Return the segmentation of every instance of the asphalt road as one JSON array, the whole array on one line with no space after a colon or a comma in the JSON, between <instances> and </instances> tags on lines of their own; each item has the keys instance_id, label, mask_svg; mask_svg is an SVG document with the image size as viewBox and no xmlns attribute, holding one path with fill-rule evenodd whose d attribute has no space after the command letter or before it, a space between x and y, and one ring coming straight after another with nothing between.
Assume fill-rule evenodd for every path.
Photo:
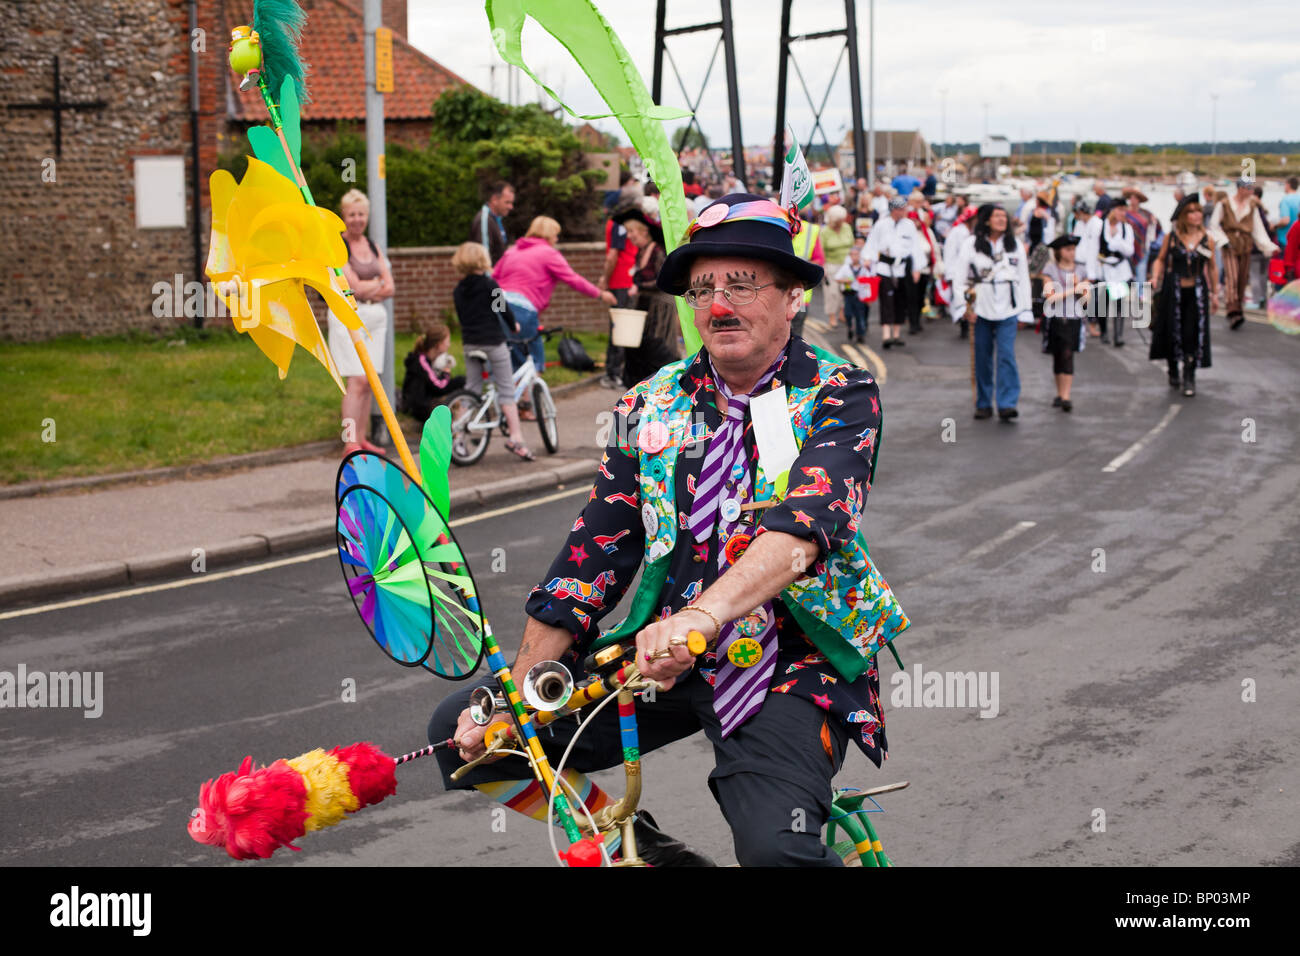
<instances>
[{"instance_id":1,"label":"asphalt road","mask_svg":"<svg viewBox=\"0 0 1300 956\"><path fill-rule=\"evenodd\" d=\"M911 789L884 797L877 828L890 854L909 865L1300 864L1299 650L1300 460L1296 423L1300 342L1257 323L1234 335L1215 325L1214 368L1202 372L1194 400L1174 396L1133 331L1124 351L1094 344L1080 357L1073 415L1053 410L1050 365L1033 335L1020 335L1018 353L1024 388L1018 424L972 421L966 348L947 324L932 323L903 350L883 352L885 439L865 525L874 556L914 622L897 646L909 671L997 674L997 714L983 719L977 707L893 706L892 660L883 667L891 757L880 772L853 750L839 781L867 787L907 778ZM71 710L0 710L0 863L7 865L516 865L549 861L544 826L511 816L497 833L491 804L476 794L442 794L429 759L399 770L399 794L265 864L237 864L189 839L184 829L200 783L252 755L262 761L368 738L393 753L422 746L428 713L455 686L387 662L356 618L332 555L305 559L186 586L0 620L0 670L102 670L104 713L96 720ZM507 652L517 647L523 597L557 549L587 490L577 488L457 527ZM647 756L644 800L665 826L723 862L734 862L728 833L706 787L711 748L698 738ZM506 571L490 572L493 548L505 548ZM342 701L343 681L356 680L357 702Z\"/></svg>"}]
</instances>

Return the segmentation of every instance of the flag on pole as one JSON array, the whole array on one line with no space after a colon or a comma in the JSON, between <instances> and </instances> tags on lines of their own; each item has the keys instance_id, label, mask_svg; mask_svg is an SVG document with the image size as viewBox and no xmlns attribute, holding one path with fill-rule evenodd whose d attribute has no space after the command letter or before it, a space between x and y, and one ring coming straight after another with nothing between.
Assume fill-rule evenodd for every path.
<instances>
[{"instance_id":1,"label":"flag on pole","mask_svg":"<svg viewBox=\"0 0 1300 956\"><path fill-rule=\"evenodd\" d=\"M815 197L811 175L804 156L791 130L787 126L786 135L789 145L785 154L781 190L780 203L783 208L788 208L792 205L801 210L812 204Z\"/></svg>"}]
</instances>

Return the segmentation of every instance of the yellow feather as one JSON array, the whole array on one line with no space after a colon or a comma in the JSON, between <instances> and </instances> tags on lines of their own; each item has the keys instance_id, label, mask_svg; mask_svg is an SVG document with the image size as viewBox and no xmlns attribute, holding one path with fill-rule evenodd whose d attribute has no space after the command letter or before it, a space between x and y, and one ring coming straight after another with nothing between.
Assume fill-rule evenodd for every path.
<instances>
[{"instance_id":1,"label":"yellow feather","mask_svg":"<svg viewBox=\"0 0 1300 956\"><path fill-rule=\"evenodd\" d=\"M359 801L350 788L347 770L335 757L321 749L317 749L287 761L293 768L303 776L307 789L307 797L304 808L310 815L304 825L308 832L334 825L341 821L347 812L358 810Z\"/></svg>"}]
</instances>

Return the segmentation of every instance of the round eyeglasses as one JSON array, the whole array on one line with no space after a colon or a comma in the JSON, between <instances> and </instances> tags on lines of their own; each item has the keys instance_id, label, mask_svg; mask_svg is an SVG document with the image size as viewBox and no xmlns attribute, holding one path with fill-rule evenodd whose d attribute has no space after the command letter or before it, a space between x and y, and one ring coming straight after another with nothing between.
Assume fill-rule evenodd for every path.
<instances>
[{"instance_id":1,"label":"round eyeglasses","mask_svg":"<svg viewBox=\"0 0 1300 956\"><path fill-rule=\"evenodd\" d=\"M759 291L774 284L770 282L760 285L745 283L731 284L720 290L729 303L736 306L746 305L754 301ZM697 310L709 309L713 303L716 290L709 288L693 288L688 290L682 295L688 305Z\"/></svg>"}]
</instances>

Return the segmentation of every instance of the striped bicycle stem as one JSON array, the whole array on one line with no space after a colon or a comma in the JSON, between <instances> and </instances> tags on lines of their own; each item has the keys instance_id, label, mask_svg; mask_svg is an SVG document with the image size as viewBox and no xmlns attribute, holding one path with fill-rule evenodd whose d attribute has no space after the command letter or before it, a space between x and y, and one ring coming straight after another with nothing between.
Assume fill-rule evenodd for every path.
<instances>
[{"instance_id":1,"label":"striped bicycle stem","mask_svg":"<svg viewBox=\"0 0 1300 956\"><path fill-rule=\"evenodd\" d=\"M422 484L421 476L390 402L364 342L365 333L363 328L349 329L349 334L363 367L368 384L404 467L411 478L418 484ZM295 160L283 132L283 124L279 109L272 97L263 75L258 73L258 88L271 120L271 125L281 145L288 163L295 175L296 183L305 202L312 206L316 205L310 189L300 168ZM355 304L355 295L348 286L342 268L334 266L331 270L334 287Z\"/></svg>"},{"instance_id":2,"label":"striped bicycle stem","mask_svg":"<svg viewBox=\"0 0 1300 956\"><path fill-rule=\"evenodd\" d=\"M532 721L524 706L522 698L516 687L509 668L495 640L490 627L485 622L484 637L488 666L496 678L515 718L515 731L523 735L523 742L532 758L532 765L536 775L548 794L556 790L555 778ZM562 791L555 794L554 803L556 813L570 843L574 843L583 838L575 822L566 795Z\"/></svg>"}]
</instances>

